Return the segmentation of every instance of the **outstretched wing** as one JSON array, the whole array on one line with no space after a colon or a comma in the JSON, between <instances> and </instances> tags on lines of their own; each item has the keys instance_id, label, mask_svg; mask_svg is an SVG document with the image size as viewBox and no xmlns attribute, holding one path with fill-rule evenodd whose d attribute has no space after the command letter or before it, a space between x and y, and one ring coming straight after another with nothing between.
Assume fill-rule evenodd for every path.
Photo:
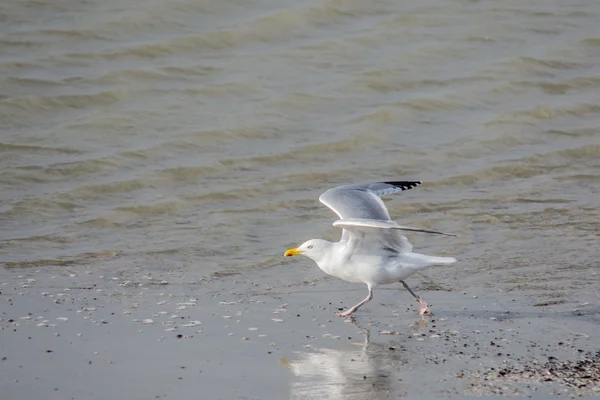
<instances>
[{"instance_id":1,"label":"outstretched wing","mask_svg":"<svg viewBox=\"0 0 600 400\"><path fill-rule=\"evenodd\" d=\"M389 182L380 182L365 184L357 184L341 186L328 190L319 197L320 202L327 206L338 215L341 220L355 219L390 221L392 220L384 203L380 197L385 195L407 190L411 189L421 184L421 181L391 181ZM406 242L410 246L405 237L396 232L388 232L383 236L388 236L388 241L393 242L397 242L396 247L406 248L405 244L400 244ZM344 228L341 240L343 242L349 240L350 232Z\"/></svg>"},{"instance_id":2,"label":"outstretched wing","mask_svg":"<svg viewBox=\"0 0 600 400\"><path fill-rule=\"evenodd\" d=\"M331 189L322 194L319 198L320 202L327 206L337 214L342 219L357 218L379 220L389 220L391 219L388 211L380 197L389 194L411 189L421 184L421 181L396 181L392 182L381 182L366 184L359 184L342 186Z\"/></svg>"}]
</instances>

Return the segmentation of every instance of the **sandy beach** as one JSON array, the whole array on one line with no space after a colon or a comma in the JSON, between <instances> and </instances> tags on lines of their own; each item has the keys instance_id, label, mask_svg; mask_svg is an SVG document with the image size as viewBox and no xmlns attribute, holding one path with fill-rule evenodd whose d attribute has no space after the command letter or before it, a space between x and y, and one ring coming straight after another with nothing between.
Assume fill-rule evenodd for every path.
<instances>
[{"instance_id":1,"label":"sandy beach","mask_svg":"<svg viewBox=\"0 0 600 400\"><path fill-rule=\"evenodd\" d=\"M581 360L598 351L597 331L598 311L588 304L575 309L553 305L526 305L509 293L495 294L475 287L467 292L436 290L426 292L434 314L421 319L409 295L399 287L379 290L376 300L351 320L332 316L333 311L363 294L343 283L328 279L276 287L267 286L270 282L252 282L241 276L207 277L191 283L182 277L146 277L138 282L96 275L91 267L85 273L66 275L59 269L45 279L30 270L5 270L3 275L20 284L2 285L2 339L1 386L7 399L41 397L50 399L126 397L132 399L210 398L214 399L421 398L451 398L507 396L598 396L598 354L595 358L595 376L579 380L580 388L549 373L541 376L483 376L504 369L512 371L527 365L544 364L549 360Z\"/></svg>"}]
</instances>

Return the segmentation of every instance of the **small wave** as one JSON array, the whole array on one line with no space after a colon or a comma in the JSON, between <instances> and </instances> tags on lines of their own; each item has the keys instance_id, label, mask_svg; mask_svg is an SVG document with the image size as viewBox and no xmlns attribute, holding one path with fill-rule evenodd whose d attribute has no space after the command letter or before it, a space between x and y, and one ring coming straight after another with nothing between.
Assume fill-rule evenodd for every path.
<instances>
[{"instance_id":1,"label":"small wave","mask_svg":"<svg viewBox=\"0 0 600 400\"><path fill-rule=\"evenodd\" d=\"M193 66L188 66L184 67L180 66L170 66L159 68L160 71L165 73L172 77L186 78L195 79L199 76L204 76L209 75L213 73L223 71L223 69L221 68L209 66L195 65Z\"/></svg>"},{"instance_id":2,"label":"small wave","mask_svg":"<svg viewBox=\"0 0 600 400\"><path fill-rule=\"evenodd\" d=\"M11 242L25 241L30 242L46 242L60 244L64 244L73 243L76 241L75 237L66 236L50 235L45 235L43 236L34 236L22 237L10 239Z\"/></svg>"},{"instance_id":3,"label":"small wave","mask_svg":"<svg viewBox=\"0 0 600 400\"><path fill-rule=\"evenodd\" d=\"M361 116L352 121L355 123L361 123L368 122L366 123L385 124L393 124L400 123L404 121L409 117L405 110L401 108L396 108L392 109L388 108L377 110L366 115Z\"/></svg>"},{"instance_id":4,"label":"small wave","mask_svg":"<svg viewBox=\"0 0 600 400\"><path fill-rule=\"evenodd\" d=\"M172 79L172 77L165 73L158 70L150 69L140 69L121 69L107 73L99 78L91 80L87 79L84 83L91 84L98 84L107 85L119 83L144 82L153 82ZM70 82L74 84L79 82Z\"/></svg>"},{"instance_id":5,"label":"small wave","mask_svg":"<svg viewBox=\"0 0 600 400\"><path fill-rule=\"evenodd\" d=\"M349 82L348 86L350 87L361 86L380 93L386 93L414 89L422 86L422 83L390 71L371 71L362 74Z\"/></svg>"},{"instance_id":6,"label":"small wave","mask_svg":"<svg viewBox=\"0 0 600 400\"><path fill-rule=\"evenodd\" d=\"M498 117L486 123L486 126L490 126L508 123L516 123L523 124L527 122L527 120L552 120L561 117L580 117L600 114L600 105L589 103L584 103L565 108L554 108L543 106L539 106L525 110L514 111L502 114Z\"/></svg>"},{"instance_id":7,"label":"small wave","mask_svg":"<svg viewBox=\"0 0 600 400\"><path fill-rule=\"evenodd\" d=\"M587 77L579 77L562 80L552 79L554 80L528 80L511 82L496 88L492 91L501 93L504 92L521 92L525 88L538 88L544 92L550 94L564 94L571 90L592 90L600 88L600 77L594 76Z\"/></svg>"},{"instance_id":8,"label":"small wave","mask_svg":"<svg viewBox=\"0 0 600 400\"><path fill-rule=\"evenodd\" d=\"M204 51L229 49L242 46L254 42L252 41L261 42L260 38L255 38L237 33L235 29L215 31L153 42L135 45L130 45L115 49L106 50L101 52L73 52L66 54L67 57L75 59L89 59L94 60L98 59L113 60L113 61L131 59L131 58L150 59L182 53Z\"/></svg>"},{"instance_id":9,"label":"small wave","mask_svg":"<svg viewBox=\"0 0 600 400\"><path fill-rule=\"evenodd\" d=\"M464 108L464 103L458 98L454 99L424 98L419 99L412 99L396 103L398 106L402 106L417 111L429 112L434 111L449 111L458 110Z\"/></svg>"},{"instance_id":10,"label":"small wave","mask_svg":"<svg viewBox=\"0 0 600 400\"><path fill-rule=\"evenodd\" d=\"M522 123L523 118L532 118L535 120L548 120L556 118L557 115L554 109L547 107L542 106L538 106L530 109L515 111L503 114L491 121L485 124L488 126L499 124L507 122L517 122Z\"/></svg>"},{"instance_id":11,"label":"small wave","mask_svg":"<svg viewBox=\"0 0 600 400\"><path fill-rule=\"evenodd\" d=\"M523 179L546 174L555 168L552 167L539 165L512 165L508 166L499 166L483 169L475 173L456 176L447 178L442 181L427 182L433 187L452 186L467 187L472 186L481 181L503 181L511 179Z\"/></svg>"},{"instance_id":12,"label":"small wave","mask_svg":"<svg viewBox=\"0 0 600 400\"><path fill-rule=\"evenodd\" d=\"M312 184L318 184L326 180L334 180L340 176L337 172L331 172L327 173L309 173L287 174L284 176L268 179L259 189L254 186L234 189L225 191L214 191L205 194L188 196L183 199L187 200L196 204L203 203L211 204L256 198L267 199L277 197L283 192L290 192L289 183L297 181L299 186L298 190L303 191ZM298 201L295 205L301 204L306 206L310 204L317 206L316 200L312 195L309 200L303 199L299 199L279 200L264 204L264 207L271 208L284 207Z\"/></svg>"},{"instance_id":13,"label":"small wave","mask_svg":"<svg viewBox=\"0 0 600 400\"><path fill-rule=\"evenodd\" d=\"M57 179L81 177L117 169L121 166L119 164L114 158L104 158L102 159L90 159L79 161L56 163L44 168L40 172L44 174L46 178L56 177Z\"/></svg>"},{"instance_id":14,"label":"small wave","mask_svg":"<svg viewBox=\"0 0 600 400\"><path fill-rule=\"evenodd\" d=\"M215 191L207 194L187 196L183 198L186 201L192 202L197 205L202 204L210 204L242 199L249 197L250 193L240 189L233 190L224 192Z\"/></svg>"},{"instance_id":15,"label":"small wave","mask_svg":"<svg viewBox=\"0 0 600 400\"><path fill-rule=\"evenodd\" d=\"M427 186L433 188L450 186L453 187L468 187L472 186L480 180L480 178L474 174L466 174L446 177L442 180L432 180L427 182Z\"/></svg>"},{"instance_id":16,"label":"small wave","mask_svg":"<svg viewBox=\"0 0 600 400\"><path fill-rule=\"evenodd\" d=\"M519 57L504 63L501 66L510 70L529 73L535 76L544 77L555 77L556 73L560 71L578 69L583 69L590 66L586 63L555 59L544 59L529 57Z\"/></svg>"},{"instance_id":17,"label":"small wave","mask_svg":"<svg viewBox=\"0 0 600 400\"><path fill-rule=\"evenodd\" d=\"M269 179L268 184L271 185L276 185L285 184L291 182L300 182L304 185L313 186L310 184L315 184L323 182L334 181L340 178L340 171L330 171L325 173L323 172L316 173L314 172L300 173L286 174L285 176L277 177Z\"/></svg>"},{"instance_id":18,"label":"small wave","mask_svg":"<svg viewBox=\"0 0 600 400\"><path fill-rule=\"evenodd\" d=\"M248 214L253 215L256 213L273 213L285 211L296 212L305 212L310 213L319 207L315 199L313 198L306 200L299 200L283 201L271 202L254 207L240 207L233 209L222 211L223 213L232 214Z\"/></svg>"},{"instance_id":19,"label":"small wave","mask_svg":"<svg viewBox=\"0 0 600 400\"><path fill-rule=\"evenodd\" d=\"M600 114L600 104L594 103L583 103L565 109L560 111L560 115L579 117L594 115Z\"/></svg>"},{"instance_id":20,"label":"small wave","mask_svg":"<svg viewBox=\"0 0 600 400\"><path fill-rule=\"evenodd\" d=\"M218 129L198 130L172 135L171 140L142 151L147 153L180 154L199 154L198 152L214 154L228 154L223 152L223 146L229 144L233 153L242 152L242 154L247 154L246 145L251 145L255 146L262 141L268 141L272 139L282 139L291 132L279 126L270 124L263 124L261 120L255 123L244 124L230 128Z\"/></svg>"},{"instance_id":21,"label":"small wave","mask_svg":"<svg viewBox=\"0 0 600 400\"><path fill-rule=\"evenodd\" d=\"M414 27L418 29L439 27L449 23L449 19L444 18L445 9L438 6L421 5L423 6L416 6L406 10L398 15L393 14L394 16L385 20L382 24L383 27L395 29L400 26L404 28Z\"/></svg>"},{"instance_id":22,"label":"small wave","mask_svg":"<svg viewBox=\"0 0 600 400\"><path fill-rule=\"evenodd\" d=\"M75 202L64 200L50 200L47 198L38 198L26 197L18 200L11 204L9 208L0 213L1 216L7 219L17 218L25 216L30 216L34 214L39 215L53 215L67 211L72 211L80 206Z\"/></svg>"},{"instance_id":23,"label":"small wave","mask_svg":"<svg viewBox=\"0 0 600 400\"><path fill-rule=\"evenodd\" d=\"M65 148L49 147L30 145L19 145L7 143L0 142L0 152L24 152L28 153L53 154L80 154L83 153L75 149Z\"/></svg>"},{"instance_id":24,"label":"small wave","mask_svg":"<svg viewBox=\"0 0 600 400\"><path fill-rule=\"evenodd\" d=\"M14 73L18 71L27 70L33 70L41 67L37 64L28 62L18 61L5 61L0 63L0 73L10 74ZM2 98L1 96L0 94L0 98Z\"/></svg>"},{"instance_id":25,"label":"small wave","mask_svg":"<svg viewBox=\"0 0 600 400\"><path fill-rule=\"evenodd\" d=\"M3 36L5 37L0 38L0 46L5 49L12 47L19 47L32 48L30 49L36 48L40 48L44 46L44 43L34 40L26 40L21 37L12 39L8 36Z\"/></svg>"},{"instance_id":26,"label":"small wave","mask_svg":"<svg viewBox=\"0 0 600 400\"><path fill-rule=\"evenodd\" d=\"M510 85L521 88L528 87L539 88L544 92L550 94L565 94L571 87L569 84L563 83L546 81L540 82L524 81L511 83Z\"/></svg>"},{"instance_id":27,"label":"small wave","mask_svg":"<svg viewBox=\"0 0 600 400\"><path fill-rule=\"evenodd\" d=\"M248 80L250 81L234 82L205 85L203 86L186 88L186 89L179 91L192 96L200 95L212 98L218 97L222 98L227 97L234 97L252 94L263 90L263 84L257 80Z\"/></svg>"},{"instance_id":28,"label":"small wave","mask_svg":"<svg viewBox=\"0 0 600 400\"><path fill-rule=\"evenodd\" d=\"M597 183L598 181L598 175L596 174L571 174L573 175L562 176L554 178L559 181L566 181L571 182L575 181L579 183ZM595 207L592 211L596 211Z\"/></svg>"},{"instance_id":29,"label":"small wave","mask_svg":"<svg viewBox=\"0 0 600 400\"><path fill-rule=\"evenodd\" d=\"M118 207L113 210L119 212L131 213L140 216L154 216L164 214L170 214L175 213L181 210L185 209L184 203L180 201L169 201L165 202L145 205L128 206Z\"/></svg>"},{"instance_id":30,"label":"small wave","mask_svg":"<svg viewBox=\"0 0 600 400\"><path fill-rule=\"evenodd\" d=\"M217 141L229 142L241 139L279 139L285 135L284 129L276 125L255 124L253 125L246 125L234 128L226 129L216 129L195 131L181 134L174 140L182 141L185 146L191 143L200 146L208 142Z\"/></svg>"},{"instance_id":31,"label":"small wave","mask_svg":"<svg viewBox=\"0 0 600 400\"><path fill-rule=\"evenodd\" d=\"M190 167L179 167L163 169L152 174L152 175L149 179L157 181L172 183L176 182L195 181L199 181L204 178L204 179L210 176L216 176L224 173L223 169L217 166L194 166Z\"/></svg>"},{"instance_id":32,"label":"small wave","mask_svg":"<svg viewBox=\"0 0 600 400\"><path fill-rule=\"evenodd\" d=\"M600 49L600 38L586 38L581 41L581 43L583 46L592 47L596 49Z\"/></svg>"},{"instance_id":33,"label":"small wave","mask_svg":"<svg viewBox=\"0 0 600 400\"><path fill-rule=\"evenodd\" d=\"M108 217L96 217L98 218L93 218L77 223L80 225L84 225L97 228L117 228L115 229L123 228L123 224L116 221L112 220Z\"/></svg>"},{"instance_id":34,"label":"small wave","mask_svg":"<svg viewBox=\"0 0 600 400\"><path fill-rule=\"evenodd\" d=\"M467 107L464 102L459 99L445 98L414 98L379 107L374 111L356 118L353 122L373 122L379 124L392 124L401 123L410 117L415 112L432 113L437 112L461 110Z\"/></svg>"},{"instance_id":35,"label":"small wave","mask_svg":"<svg viewBox=\"0 0 600 400\"><path fill-rule=\"evenodd\" d=\"M477 159L485 155L497 154L502 151L519 147L531 143L533 140L525 136L501 136L493 139L485 140L481 140L474 142L471 138L454 141L449 147L450 151L445 155L455 160Z\"/></svg>"},{"instance_id":36,"label":"small wave","mask_svg":"<svg viewBox=\"0 0 600 400\"><path fill-rule=\"evenodd\" d=\"M104 198L111 195L127 193L140 190L148 187L148 184L137 179L132 179L130 180L120 181L104 184L80 186L72 190L60 193L59 198L65 200L78 202L85 201L91 201Z\"/></svg>"},{"instance_id":37,"label":"small wave","mask_svg":"<svg viewBox=\"0 0 600 400\"><path fill-rule=\"evenodd\" d=\"M128 91L119 89L121 90L109 90L91 94L58 95L56 96L40 96L16 97L5 99L0 101L0 115L11 116L18 113L25 113L27 114L39 112L57 112L68 109L81 109L99 106L108 106L124 100L128 97Z\"/></svg>"},{"instance_id":38,"label":"small wave","mask_svg":"<svg viewBox=\"0 0 600 400\"><path fill-rule=\"evenodd\" d=\"M510 160L511 165L496 166L488 168L482 169L474 173L445 178L444 180L428 182L428 186L472 186L480 181L489 180L494 181L498 180L503 181L518 178L529 178L544 175L558 171L576 171L579 167L575 164L595 166L600 158L600 145L594 145L590 144L574 148L558 150L521 158L514 160Z\"/></svg>"},{"instance_id":39,"label":"small wave","mask_svg":"<svg viewBox=\"0 0 600 400\"><path fill-rule=\"evenodd\" d=\"M362 74L353 79L348 86L353 87L358 85L380 93L386 93L409 90L416 90L437 87L448 87L453 85L470 84L478 82L492 82L497 80L493 77L484 75L478 76L456 77L445 79L420 79L408 78L393 71L384 70L380 71L371 71Z\"/></svg>"},{"instance_id":40,"label":"small wave","mask_svg":"<svg viewBox=\"0 0 600 400\"><path fill-rule=\"evenodd\" d=\"M310 188L321 186L322 182L329 182L340 180L340 172L316 173L306 173L288 174L284 176L269 179L262 186L264 188L258 191L254 188L249 188L237 189L225 192L216 192L207 194L200 196L192 196L185 198L195 202L208 203L213 203L240 200L257 197L268 200L260 202L260 204L237 208L228 212L235 213L269 213L273 212L306 210L311 211L321 207L316 198L315 194L310 191ZM291 192L302 192L305 194L296 199L297 194L292 195ZM290 188L290 183L297 182L298 187L296 189ZM323 191L329 188L328 185Z\"/></svg>"},{"instance_id":41,"label":"small wave","mask_svg":"<svg viewBox=\"0 0 600 400\"><path fill-rule=\"evenodd\" d=\"M563 83L569 86L569 88L578 89L595 89L600 88L600 76L588 76L586 77L578 77L569 79Z\"/></svg>"},{"instance_id":42,"label":"small wave","mask_svg":"<svg viewBox=\"0 0 600 400\"><path fill-rule=\"evenodd\" d=\"M345 22L348 18L356 18L362 15L358 10L349 7L341 8L330 6L323 6L310 8L298 8L292 11L282 11L269 15L260 17L240 24L206 32L131 46L91 53L86 52L68 53L69 57L78 58L118 60L134 57L149 59L193 51L214 51L237 48L253 44L274 44L291 40L295 38L302 38L311 34L311 28L328 26ZM365 7L366 11L374 8ZM147 21L144 24L157 22Z\"/></svg>"},{"instance_id":43,"label":"small wave","mask_svg":"<svg viewBox=\"0 0 600 400\"><path fill-rule=\"evenodd\" d=\"M569 163L577 161L578 162L584 162L588 160L592 161L596 160L600 160L600 145L590 144L569 149L564 149L533 156L520 160L532 163L543 163L546 165L551 165L554 163L560 163L566 161Z\"/></svg>"},{"instance_id":44,"label":"small wave","mask_svg":"<svg viewBox=\"0 0 600 400\"><path fill-rule=\"evenodd\" d=\"M546 204L568 204L573 202L573 200L565 199L535 199L520 197L516 197L514 198L509 201L524 203Z\"/></svg>"},{"instance_id":45,"label":"small wave","mask_svg":"<svg viewBox=\"0 0 600 400\"><path fill-rule=\"evenodd\" d=\"M85 40L100 40L105 41L116 40L117 38L115 33L108 31L85 29L80 28L76 29L58 29L41 29L33 31L29 33L45 36L54 36L56 40L66 40L70 39Z\"/></svg>"},{"instance_id":46,"label":"small wave","mask_svg":"<svg viewBox=\"0 0 600 400\"><path fill-rule=\"evenodd\" d=\"M49 166L42 166L32 165L15 167L1 172L0 174L5 183L9 183L15 185L22 185L27 182L37 183L46 184L44 183L67 181L75 178L86 177L92 174L96 174L107 171L117 169L118 165L113 160L107 159L92 159L88 160L60 163L56 163Z\"/></svg>"},{"instance_id":47,"label":"small wave","mask_svg":"<svg viewBox=\"0 0 600 400\"><path fill-rule=\"evenodd\" d=\"M0 265L7 269L28 268L52 266L59 266L82 265L87 264L101 260L105 260L116 257L118 254L117 250L105 250L100 252L84 253L73 257L54 259L42 259L18 261L8 261L0 262Z\"/></svg>"},{"instance_id":48,"label":"small wave","mask_svg":"<svg viewBox=\"0 0 600 400\"><path fill-rule=\"evenodd\" d=\"M136 112L131 112L126 115L116 116L108 114L103 115L101 118L82 118L66 124L66 128L77 131L84 131L90 133L101 133L107 131L114 131L117 127L120 132L125 133L136 128L136 124L138 124L153 113L150 111L140 111Z\"/></svg>"},{"instance_id":49,"label":"small wave","mask_svg":"<svg viewBox=\"0 0 600 400\"><path fill-rule=\"evenodd\" d=\"M37 90L41 88L52 88L59 87L63 86L63 83L59 81L55 81L47 79L33 78L13 77L9 77L4 80L3 85L9 86L12 85L18 86L21 90L24 87L31 87Z\"/></svg>"},{"instance_id":50,"label":"small wave","mask_svg":"<svg viewBox=\"0 0 600 400\"><path fill-rule=\"evenodd\" d=\"M340 100L333 97L319 96L307 93L296 92L282 95L268 102L267 106L271 108L275 108L298 111L309 112L317 112L322 111L324 107L335 105L339 104Z\"/></svg>"},{"instance_id":51,"label":"small wave","mask_svg":"<svg viewBox=\"0 0 600 400\"><path fill-rule=\"evenodd\" d=\"M222 165L236 169L246 168L253 166L287 164L293 161L298 161L317 160L326 157L328 160L334 154L348 153L355 150L377 145L381 142L373 137L369 131L364 134L350 137L334 141L318 143L300 146L292 150L272 155L246 158L240 158L222 159L219 161Z\"/></svg>"}]
</instances>

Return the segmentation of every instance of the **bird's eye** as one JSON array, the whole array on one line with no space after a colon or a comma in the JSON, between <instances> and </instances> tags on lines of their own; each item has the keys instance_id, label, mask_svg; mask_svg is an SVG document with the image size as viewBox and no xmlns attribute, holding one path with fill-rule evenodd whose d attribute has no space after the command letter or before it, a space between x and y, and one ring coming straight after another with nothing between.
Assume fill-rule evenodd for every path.
<instances>
[{"instance_id":1,"label":"bird's eye","mask_svg":"<svg viewBox=\"0 0 600 400\"><path fill-rule=\"evenodd\" d=\"M307 248L309 249L313 249L314 246L313 245L309 245Z\"/></svg>"}]
</instances>

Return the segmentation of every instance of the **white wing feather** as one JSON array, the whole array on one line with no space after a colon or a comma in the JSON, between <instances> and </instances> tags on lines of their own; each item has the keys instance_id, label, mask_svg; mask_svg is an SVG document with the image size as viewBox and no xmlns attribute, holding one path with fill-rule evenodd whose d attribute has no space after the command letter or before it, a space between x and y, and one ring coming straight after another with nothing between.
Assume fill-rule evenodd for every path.
<instances>
[{"instance_id":1,"label":"white wing feather","mask_svg":"<svg viewBox=\"0 0 600 400\"><path fill-rule=\"evenodd\" d=\"M333 223L333 226L341 227L346 229L350 229L358 227L361 228L366 228L400 230L419 232L437 234L449 236L458 236L454 234L445 233L437 231L428 230L404 226L398 224L394 221L374 220L367 219L351 218L353 219L338 220Z\"/></svg>"},{"instance_id":2,"label":"white wing feather","mask_svg":"<svg viewBox=\"0 0 600 400\"><path fill-rule=\"evenodd\" d=\"M341 186L328 190L319 197L320 202L327 206L338 215L341 220L356 219L391 221L389 213L384 203L380 197L389 194L411 189L421 184L421 181L395 181L391 182L380 182L365 184L358 184ZM344 228L340 242L345 242L349 240L349 231Z\"/></svg>"}]
</instances>

